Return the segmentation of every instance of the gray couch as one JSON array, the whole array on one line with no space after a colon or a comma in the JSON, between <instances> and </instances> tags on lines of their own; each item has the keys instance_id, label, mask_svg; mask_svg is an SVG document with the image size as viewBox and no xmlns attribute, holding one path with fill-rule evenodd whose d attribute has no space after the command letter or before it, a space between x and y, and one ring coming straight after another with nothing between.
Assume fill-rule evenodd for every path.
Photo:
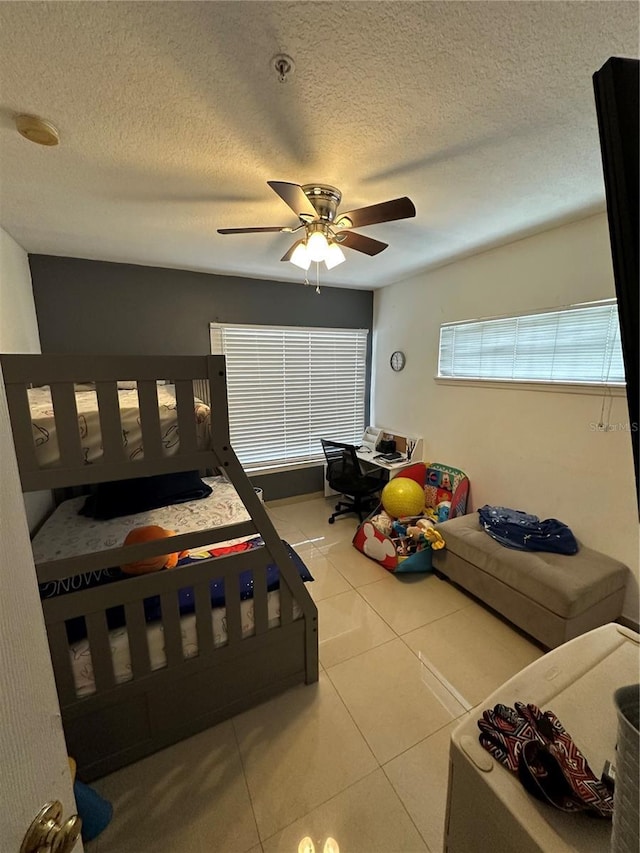
<instances>
[{"instance_id":1,"label":"gray couch","mask_svg":"<svg viewBox=\"0 0 640 853\"><path fill-rule=\"evenodd\" d=\"M570 556L551 553L522 551L505 547L489 536L479 524L477 514L473 513L439 524L436 528L445 539L446 548L432 552L433 567L498 612L548 648L553 648L587 631L617 619L621 615L629 569L620 562L582 545L577 554Z\"/></svg>"}]
</instances>

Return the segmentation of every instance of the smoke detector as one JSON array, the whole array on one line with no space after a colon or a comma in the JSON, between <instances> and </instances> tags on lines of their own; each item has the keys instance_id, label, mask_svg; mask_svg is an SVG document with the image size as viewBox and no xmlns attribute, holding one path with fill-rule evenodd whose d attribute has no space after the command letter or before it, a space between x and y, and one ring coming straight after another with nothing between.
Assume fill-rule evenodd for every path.
<instances>
[{"instance_id":1,"label":"smoke detector","mask_svg":"<svg viewBox=\"0 0 640 853\"><path fill-rule=\"evenodd\" d=\"M25 138L37 144L47 146L54 146L59 144L59 134L54 125L49 122L34 116L28 115L18 115L15 119L16 127L19 133Z\"/></svg>"}]
</instances>

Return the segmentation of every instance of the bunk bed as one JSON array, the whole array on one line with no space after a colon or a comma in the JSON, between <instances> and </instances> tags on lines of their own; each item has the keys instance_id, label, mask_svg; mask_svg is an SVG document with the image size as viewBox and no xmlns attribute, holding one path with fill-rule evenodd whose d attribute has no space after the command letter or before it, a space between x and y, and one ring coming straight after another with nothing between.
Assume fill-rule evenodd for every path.
<instances>
[{"instance_id":1,"label":"bunk bed","mask_svg":"<svg viewBox=\"0 0 640 853\"><path fill-rule=\"evenodd\" d=\"M33 540L35 566L40 589L59 584L72 590L74 579L166 553L199 550L199 558L169 571L133 576L46 599L42 603L68 749L85 781L90 781L255 705L291 685L318 680L317 610L302 578L310 579L297 555L277 534L267 513L230 445L224 356L143 356L1 355L1 364L23 492L113 483L184 471L215 474L203 480L212 490L211 497L197 502L197 522L190 527L179 520L194 515L185 504L119 520L120 527L98 527L105 535L77 536L78 500L61 504L50 519L54 534L46 538L47 523ZM124 546L120 538L127 525L154 523L154 518L176 532L171 538ZM71 643L70 626L81 621L84 635ZM123 400L119 384L127 381L136 401ZM113 629L111 615L123 613L122 624ZM90 382L91 405L79 393ZM194 389L202 389L210 408L195 397ZM73 663L80 658L85 661L84 674ZM245 542L252 546L236 551L233 546ZM226 515L218 511L222 494ZM156 608L150 621L149 603ZM171 389L162 386L169 376Z\"/></svg>"}]
</instances>

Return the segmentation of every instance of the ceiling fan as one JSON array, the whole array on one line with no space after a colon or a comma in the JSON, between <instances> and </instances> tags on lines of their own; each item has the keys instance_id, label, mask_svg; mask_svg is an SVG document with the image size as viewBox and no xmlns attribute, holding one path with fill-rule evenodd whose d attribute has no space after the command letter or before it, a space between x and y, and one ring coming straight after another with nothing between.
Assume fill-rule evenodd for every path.
<instances>
[{"instance_id":1,"label":"ceiling fan","mask_svg":"<svg viewBox=\"0 0 640 853\"><path fill-rule=\"evenodd\" d=\"M388 244L355 232L350 229L412 217L416 214L415 206L407 196L341 213L337 213L342 197L341 191L332 186L314 183L302 185L279 181L266 182L293 211L300 221L296 227L280 226L217 229L219 234L229 234L271 232L294 233L304 228L304 236L293 244L280 261L290 261L306 271L312 262L324 262L329 270L345 260L341 246L373 256L387 248Z\"/></svg>"}]
</instances>

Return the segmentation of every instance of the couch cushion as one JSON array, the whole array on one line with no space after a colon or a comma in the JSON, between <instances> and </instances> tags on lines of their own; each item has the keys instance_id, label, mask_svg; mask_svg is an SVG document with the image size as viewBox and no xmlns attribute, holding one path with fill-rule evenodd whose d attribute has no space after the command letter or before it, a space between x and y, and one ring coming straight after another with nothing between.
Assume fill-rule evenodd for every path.
<instances>
[{"instance_id":1,"label":"couch cushion","mask_svg":"<svg viewBox=\"0 0 640 853\"><path fill-rule=\"evenodd\" d=\"M444 538L447 550L563 618L571 618L581 613L626 585L629 570L625 565L610 557L581 545L577 554L568 556L554 553L521 551L507 548L490 537L481 527L475 513L450 520L436 526Z\"/></svg>"}]
</instances>

